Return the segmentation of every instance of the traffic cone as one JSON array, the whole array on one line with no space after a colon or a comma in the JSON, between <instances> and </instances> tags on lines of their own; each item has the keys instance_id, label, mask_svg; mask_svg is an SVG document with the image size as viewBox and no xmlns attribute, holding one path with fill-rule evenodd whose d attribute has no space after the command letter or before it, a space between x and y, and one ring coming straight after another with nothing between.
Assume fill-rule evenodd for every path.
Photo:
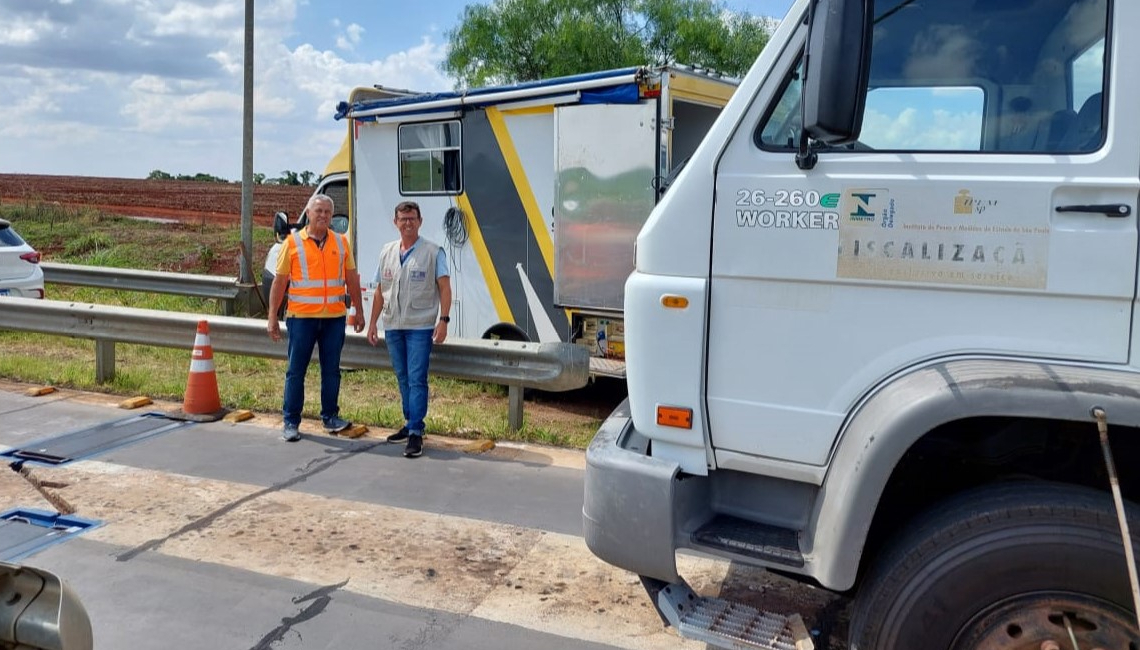
<instances>
[{"instance_id":1,"label":"traffic cone","mask_svg":"<svg viewBox=\"0 0 1140 650\"><path fill-rule=\"evenodd\" d=\"M225 411L221 406L213 359L213 352L209 337L209 328L207 320L201 320L198 324L182 409L171 414L172 418L197 421L214 421L220 419L225 415Z\"/></svg>"}]
</instances>

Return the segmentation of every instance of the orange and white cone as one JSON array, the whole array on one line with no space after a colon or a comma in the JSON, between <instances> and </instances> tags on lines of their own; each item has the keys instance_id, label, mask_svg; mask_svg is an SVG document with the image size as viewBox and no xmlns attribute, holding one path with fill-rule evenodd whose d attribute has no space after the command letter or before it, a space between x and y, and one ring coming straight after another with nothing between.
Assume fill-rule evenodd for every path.
<instances>
[{"instance_id":1,"label":"orange and white cone","mask_svg":"<svg viewBox=\"0 0 1140 650\"><path fill-rule=\"evenodd\" d=\"M213 358L213 352L209 336L209 327L206 319L198 323L182 410L171 417L201 421L210 421L219 419L225 414L221 406Z\"/></svg>"}]
</instances>

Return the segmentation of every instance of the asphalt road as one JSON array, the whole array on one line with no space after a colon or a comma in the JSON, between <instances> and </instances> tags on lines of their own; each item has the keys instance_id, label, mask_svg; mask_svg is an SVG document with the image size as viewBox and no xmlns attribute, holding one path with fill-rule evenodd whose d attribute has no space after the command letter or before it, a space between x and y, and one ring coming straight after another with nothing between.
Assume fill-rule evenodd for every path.
<instances>
[{"instance_id":1,"label":"asphalt road","mask_svg":"<svg viewBox=\"0 0 1140 650\"><path fill-rule=\"evenodd\" d=\"M639 649L704 648L663 628L635 576L597 561L581 540L582 453L537 446L503 445L481 453L465 451L466 442L429 437L423 458L403 459L401 446L384 444L382 429L354 441L320 434L306 421L302 441L290 444L279 440L280 419L260 417L249 422L195 424L59 467L33 467L33 476L57 486L51 493L75 508L78 516L103 522L98 527L33 554L22 562L56 572L76 590L90 613L98 649L231 648L257 650L274 648ZM119 398L63 391L39 397L25 396L22 386L0 383L0 448L28 446L29 442L137 414L115 407ZM702 558L681 557L680 570L698 592L714 595L722 588L755 596L766 609L795 609L828 637L839 602L825 592L796 586L775 576ZM51 505L16 472L1 472L0 508L52 510ZM163 412L179 406L157 404L139 410Z\"/></svg>"}]
</instances>

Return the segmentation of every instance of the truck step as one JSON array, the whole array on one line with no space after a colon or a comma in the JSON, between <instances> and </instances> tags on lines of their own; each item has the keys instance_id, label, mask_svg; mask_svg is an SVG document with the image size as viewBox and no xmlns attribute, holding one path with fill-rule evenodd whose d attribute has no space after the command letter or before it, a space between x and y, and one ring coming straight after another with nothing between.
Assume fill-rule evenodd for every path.
<instances>
[{"instance_id":1,"label":"truck step","mask_svg":"<svg viewBox=\"0 0 1140 650\"><path fill-rule=\"evenodd\" d=\"M798 534L795 530L749 521L728 515L718 515L692 534L693 541L703 546L720 549L775 564L799 568L804 566L804 559L798 543Z\"/></svg>"},{"instance_id":2,"label":"truck step","mask_svg":"<svg viewBox=\"0 0 1140 650\"><path fill-rule=\"evenodd\" d=\"M610 359L591 356L589 360L589 369L591 374L597 376L603 376L624 379L626 378L626 362L622 360Z\"/></svg>"},{"instance_id":3,"label":"truck step","mask_svg":"<svg viewBox=\"0 0 1140 650\"><path fill-rule=\"evenodd\" d=\"M667 585L658 592L658 608L667 621L684 637L706 643L713 647L735 649L751 648L770 650L814 650L814 643L798 614L787 616L763 611L750 606L722 599L697 596L684 581Z\"/></svg>"}]
</instances>

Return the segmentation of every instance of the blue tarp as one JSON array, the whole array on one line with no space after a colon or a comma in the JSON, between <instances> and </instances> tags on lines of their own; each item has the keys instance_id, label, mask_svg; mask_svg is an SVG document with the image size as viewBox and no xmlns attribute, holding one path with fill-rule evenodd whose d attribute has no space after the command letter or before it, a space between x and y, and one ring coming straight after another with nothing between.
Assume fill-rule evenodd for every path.
<instances>
[{"instance_id":1,"label":"blue tarp","mask_svg":"<svg viewBox=\"0 0 1140 650\"><path fill-rule=\"evenodd\" d=\"M585 90L581 92L580 104L634 104L640 100L639 87L634 83L629 83L619 86L607 88Z\"/></svg>"}]
</instances>

